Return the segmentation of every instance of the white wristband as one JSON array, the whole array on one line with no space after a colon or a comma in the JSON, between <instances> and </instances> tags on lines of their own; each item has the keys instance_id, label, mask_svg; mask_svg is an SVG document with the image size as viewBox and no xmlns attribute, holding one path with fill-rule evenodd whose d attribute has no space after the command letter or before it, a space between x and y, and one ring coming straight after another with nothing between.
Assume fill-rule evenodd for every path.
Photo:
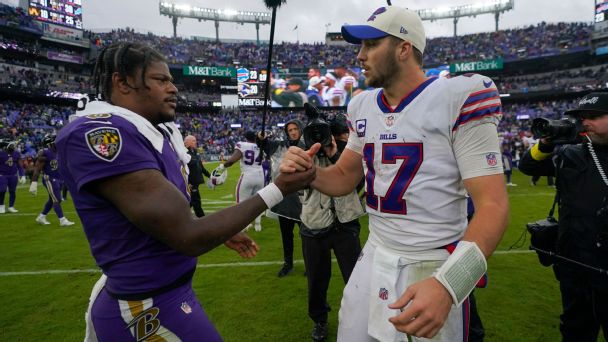
<instances>
[{"instance_id":1,"label":"white wristband","mask_svg":"<svg viewBox=\"0 0 608 342\"><path fill-rule=\"evenodd\" d=\"M456 306L460 306L475 287L477 283L485 273L487 269L487 263L483 254L475 242L465 241L460 241L454 251L440 268L434 276L449 292Z\"/></svg>"},{"instance_id":2,"label":"white wristband","mask_svg":"<svg viewBox=\"0 0 608 342\"><path fill-rule=\"evenodd\" d=\"M272 208L283 200L283 195L281 191L274 183L271 183L258 191L258 194L263 200L266 204L268 208Z\"/></svg>"}]
</instances>

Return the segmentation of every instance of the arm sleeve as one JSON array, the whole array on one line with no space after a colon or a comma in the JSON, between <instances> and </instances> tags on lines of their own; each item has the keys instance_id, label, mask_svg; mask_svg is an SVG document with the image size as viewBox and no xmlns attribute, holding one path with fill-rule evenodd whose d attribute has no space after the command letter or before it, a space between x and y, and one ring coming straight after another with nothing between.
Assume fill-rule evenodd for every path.
<instances>
[{"instance_id":1,"label":"arm sleeve","mask_svg":"<svg viewBox=\"0 0 608 342\"><path fill-rule=\"evenodd\" d=\"M496 125L491 122L483 122L479 121L474 124L470 124L460 127L455 135L454 146L454 153L463 179L487 175L499 174L503 173L502 157L500 151Z\"/></svg>"}]
</instances>

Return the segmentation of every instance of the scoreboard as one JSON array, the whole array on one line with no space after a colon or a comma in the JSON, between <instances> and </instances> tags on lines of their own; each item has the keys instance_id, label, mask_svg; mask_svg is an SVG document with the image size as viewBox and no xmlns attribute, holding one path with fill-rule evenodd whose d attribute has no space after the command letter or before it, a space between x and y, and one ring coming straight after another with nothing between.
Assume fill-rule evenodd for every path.
<instances>
[{"instance_id":1,"label":"scoreboard","mask_svg":"<svg viewBox=\"0 0 608 342\"><path fill-rule=\"evenodd\" d=\"M82 15L82 0L29 0L28 14L38 20L55 24L66 26L75 29L83 30Z\"/></svg>"},{"instance_id":2,"label":"scoreboard","mask_svg":"<svg viewBox=\"0 0 608 342\"><path fill-rule=\"evenodd\" d=\"M608 20L608 0L595 0L595 23L600 23L605 21Z\"/></svg>"},{"instance_id":3,"label":"scoreboard","mask_svg":"<svg viewBox=\"0 0 608 342\"><path fill-rule=\"evenodd\" d=\"M268 72L264 69L239 67L237 70L237 82L239 105L242 106L247 106L258 107L263 105L266 82L268 78Z\"/></svg>"}]
</instances>

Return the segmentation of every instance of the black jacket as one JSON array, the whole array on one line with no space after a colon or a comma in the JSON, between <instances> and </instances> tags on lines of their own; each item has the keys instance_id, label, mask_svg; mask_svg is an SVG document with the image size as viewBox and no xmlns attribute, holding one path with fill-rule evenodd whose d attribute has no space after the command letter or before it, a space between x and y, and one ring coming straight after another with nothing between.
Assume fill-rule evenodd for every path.
<instances>
[{"instance_id":1,"label":"black jacket","mask_svg":"<svg viewBox=\"0 0 608 342\"><path fill-rule=\"evenodd\" d=\"M192 157L188 165L189 168L188 183L194 187L196 187L204 183L203 175L209 178L211 174L206 170L202 164L200 157L196 151L196 150L189 148L187 153Z\"/></svg>"},{"instance_id":2,"label":"black jacket","mask_svg":"<svg viewBox=\"0 0 608 342\"><path fill-rule=\"evenodd\" d=\"M586 144L558 146L547 159L539 161L533 159L529 149L522 157L519 168L524 174L541 176L556 175L556 185L559 192L559 223L558 254L598 268L608 269L608 214L601 215L602 208L608 209L608 186L603 181ZM569 278L582 276L583 269L568 263L558 261L556 265L556 273L560 281L565 281ZM593 146L603 169L608 171L608 145L594 145ZM587 272L585 276L589 276L593 283L602 287L608 289L608 276L593 272Z\"/></svg>"}]
</instances>

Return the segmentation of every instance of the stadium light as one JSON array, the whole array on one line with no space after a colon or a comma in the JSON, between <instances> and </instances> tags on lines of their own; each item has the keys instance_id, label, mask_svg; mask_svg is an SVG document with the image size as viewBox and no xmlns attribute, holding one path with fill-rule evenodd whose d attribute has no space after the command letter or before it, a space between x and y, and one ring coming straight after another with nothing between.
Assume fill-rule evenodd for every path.
<instances>
[{"instance_id":1,"label":"stadium light","mask_svg":"<svg viewBox=\"0 0 608 342\"><path fill-rule=\"evenodd\" d=\"M256 25L257 41L259 45L259 25L270 24L271 18L271 14L267 12L243 11L232 9L217 9L205 8L184 4L173 3L165 1L160 1L159 6L160 14L172 18L173 28L173 35L176 37L178 18L190 18L200 20L207 20L215 22L216 34L216 41L219 41L219 22L234 22L242 24L249 23Z\"/></svg>"},{"instance_id":2,"label":"stadium light","mask_svg":"<svg viewBox=\"0 0 608 342\"><path fill-rule=\"evenodd\" d=\"M431 9L424 9L415 11L418 13L422 20L428 20L432 21L442 19L453 19L454 25L454 37L457 37L457 24L460 17L474 17L478 15L492 13L495 15L495 30L498 31L499 15L504 12L513 9L514 5L514 0L490 0L488 1L480 2L452 7L442 7Z\"/></svg>"}]
</instances>

